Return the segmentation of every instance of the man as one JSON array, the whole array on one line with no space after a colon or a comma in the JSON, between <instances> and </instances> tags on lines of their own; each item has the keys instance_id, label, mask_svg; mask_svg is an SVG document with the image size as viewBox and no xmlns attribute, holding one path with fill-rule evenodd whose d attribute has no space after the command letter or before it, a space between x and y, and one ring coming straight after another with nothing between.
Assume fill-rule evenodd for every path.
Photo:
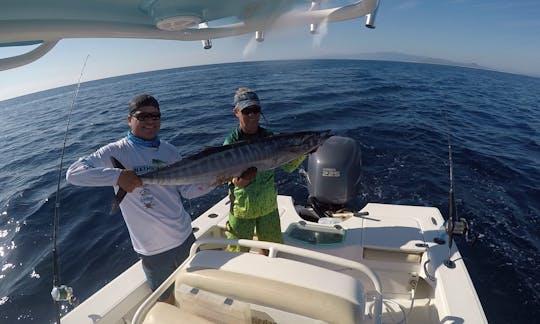
<instances>
[{"instance_id":1,"label":"man","mask_svg":"<svg viewBox=\"0 0 540 324\"><path fill-rule=\"evenodd\" d=\"M279 243L283 242L279 215L277 207L277 192L274 177L274 170L263 171L257 172L256 168L250 168L237 177L233 178L229 185L230 211L227 226L227 237L231 239L252 239L255 231L259 240ZM272 135L271 131L260 126L259 121L261 113L261 107L259 98L255 92L248 88L239 88L234 97L234 105L233 112L239 121L239 125L229 134L224 143L225 145L240 141L256 139ZM302 156L286 164L281 168L290 173L301 164L306 156ZM238 247L229 246L227 250L236 251L247 251ZM267 250L261 252L267 254Z\"/></svg>"},{"instance_id":2,"label":"man","mask_svg":"<svg viewBox=\"0 0 540 324\"><path fill-rule=\"evenodd\" d=\"M130 100L127 121L130 129L126 137L102 147L88 156L80 159L69 167L66 177L68 183L83 186L113 186L116 192L121 188L128 192L120 205L121 211L129 232L133 247L142 261L143 268L150 288L154 290L187 258L191 246L195 239L192 230L190 217L183 207L181 200L181 195L188 199L200 196L211 191L214 187L209 185L166 186L156 185L143 185L141 179L136 175L148 172L158 167L170 164L180 160L181 156L174 146L160 139L158 135L161 124L161 114L158 101L150 95L139 95ZM172 287L159 298L163 301L172 302ZM111 160L113 157L128 169L115 168Z\"/></svg>"}]
</instances>

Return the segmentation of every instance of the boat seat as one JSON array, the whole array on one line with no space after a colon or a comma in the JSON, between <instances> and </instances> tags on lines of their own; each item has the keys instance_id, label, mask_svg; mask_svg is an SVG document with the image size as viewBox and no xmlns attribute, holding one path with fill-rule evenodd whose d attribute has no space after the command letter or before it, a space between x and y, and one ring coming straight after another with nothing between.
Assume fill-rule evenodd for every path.
<instances>
[{"instance_id":1,"label":"boat seat","mask_svg":"<svg viewBox=\"0 0 540 324\"><path fill-rule=\"evenodd\" d=\"M349 275L333 271L317 266L283 258L270 258L262 255L251 253L240 253L204 250L197 253L177 275L175 285L175 297L177 301L182 299L182 286L186 285L224 296L232 299L285 311L330 323L359 323L363 317L364 311L364 292L361 283Z\"/></svg>"},{"instance_id":2,"label":"boat seat","mask_svg":"<svg viewBox=\"0 0 540 324\"><path fill-rule=\"evenodd\" d=\"M204 318L188 312L186 312L175 306L162 302L157 302L151 309L146 316L143 324L161 324L165 323L176 324L186 323L195 324L209 324L214 322L208 320Z\"/></svg>"}]
</instances>

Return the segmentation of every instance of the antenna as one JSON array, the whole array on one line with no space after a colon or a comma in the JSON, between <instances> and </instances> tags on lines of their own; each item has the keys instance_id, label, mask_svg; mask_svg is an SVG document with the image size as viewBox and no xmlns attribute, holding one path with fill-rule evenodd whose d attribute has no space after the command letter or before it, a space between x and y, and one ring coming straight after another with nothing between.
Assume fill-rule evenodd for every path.
<instances>
[{"instance_id":1,"label":"antenna","mask_svg":"<svg viewBox=\"0 0 540 324\"><path fill-rule=\"evenodd\" d=\"M60 285L60 284L57 249L57 238L59 223L60 191L60 184L62 175L63 163L69 127L70 125L72 112L76 102L84 69L86 65L89 55L87 55L82 68L68 115L68 118L64 138L61 154L58 177L56 195L54 214L54 218L52 242L53 272L53 288L51 292L51 295L55 303L56 309L56 320L58 324L60 324L60 301L68 301L71 305L75 300L72 288L65 285Z\"/></svg>"}]
</instances>

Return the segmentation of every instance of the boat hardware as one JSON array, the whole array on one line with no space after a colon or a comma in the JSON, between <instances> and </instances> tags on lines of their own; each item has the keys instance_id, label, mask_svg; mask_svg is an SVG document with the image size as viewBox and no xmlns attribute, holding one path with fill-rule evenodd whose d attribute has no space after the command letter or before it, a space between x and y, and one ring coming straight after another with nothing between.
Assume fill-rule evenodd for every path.
<instances>
[{"instance_id":1,"label":"boat hardware","mask_svg":"<svg viewBox=\"0 0 540 324\"><path fill-rule=\"evenodd\" d=\"M212 45L212 43L211 39L204 39L206 40L202 40L203 48L206 49L211 49ZM208 28L208 24L207 22L203 22L199 24L199 29L201 29Z\"/></svg>"},{"instance_id":2,"label":"boat hardware","mask_svg":"<svg viewBox=\"0 0 540 324\"><path fill-rule=\"evenodd\" d=\"M264 40L264 32L262 31L256 31L255 36L255 40L258 42L263 42Z\"/></svg>"},{"instance_id":3,"label":"boat hardware","mask_svg":"<svg viewBox=\"0 0 540 324\"><path fill-rule=\"evenodd\" d=\"M319 10L320 8L320 1L312 1L311 4L309 11L315 10ZM314 34L318 34L318 24L313 23L311 24L310 25L310 33L314 35Z\"/></svg>"}]
</instances>

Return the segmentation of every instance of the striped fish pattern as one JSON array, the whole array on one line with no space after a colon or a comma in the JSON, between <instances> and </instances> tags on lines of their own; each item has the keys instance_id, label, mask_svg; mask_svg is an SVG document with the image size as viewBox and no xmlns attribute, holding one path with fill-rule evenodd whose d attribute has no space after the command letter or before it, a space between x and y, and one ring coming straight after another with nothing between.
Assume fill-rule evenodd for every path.
<instances>
[{"instance_id":1,"label":"striped fish pattern","mask_svg":"<svg viewBox=\"0 0 540 324\"><path fill-rule=\"evenodd\" d=\"M260 171L274 169L302 155L315 151L325 140L331 136L329 130L323 131L308 131L278 134L250 141L244 141L217 147L211 147L191 156L164 167L159 168L139 176L144 184L173 185L200 184L215 184L226 179L240 176L242 172L251 167L255 167ZM121 187L116 196L116 203L120 204L126 193ZM115 167L124 168L116 159L112 158Z\"/></svg>"},{"instance_id":2,"label":"striped fish pattern","mask_svg":"<svg viewBox=\"0 0 540 324\"><path fill-rule=\"evenodd\" d=\"M251 141L245 141L217 147L207 148L201 152L172 164L139 176L144 184L174 185L193 184L209 184L214 183L220 179L228 179L239 176L248 168L255 167L261 171L273 169L293 160L300 156L316 150L329 136L330 131L303 131L305 132L285 133L274 135Z\"/></svg>"}]
</instances>

